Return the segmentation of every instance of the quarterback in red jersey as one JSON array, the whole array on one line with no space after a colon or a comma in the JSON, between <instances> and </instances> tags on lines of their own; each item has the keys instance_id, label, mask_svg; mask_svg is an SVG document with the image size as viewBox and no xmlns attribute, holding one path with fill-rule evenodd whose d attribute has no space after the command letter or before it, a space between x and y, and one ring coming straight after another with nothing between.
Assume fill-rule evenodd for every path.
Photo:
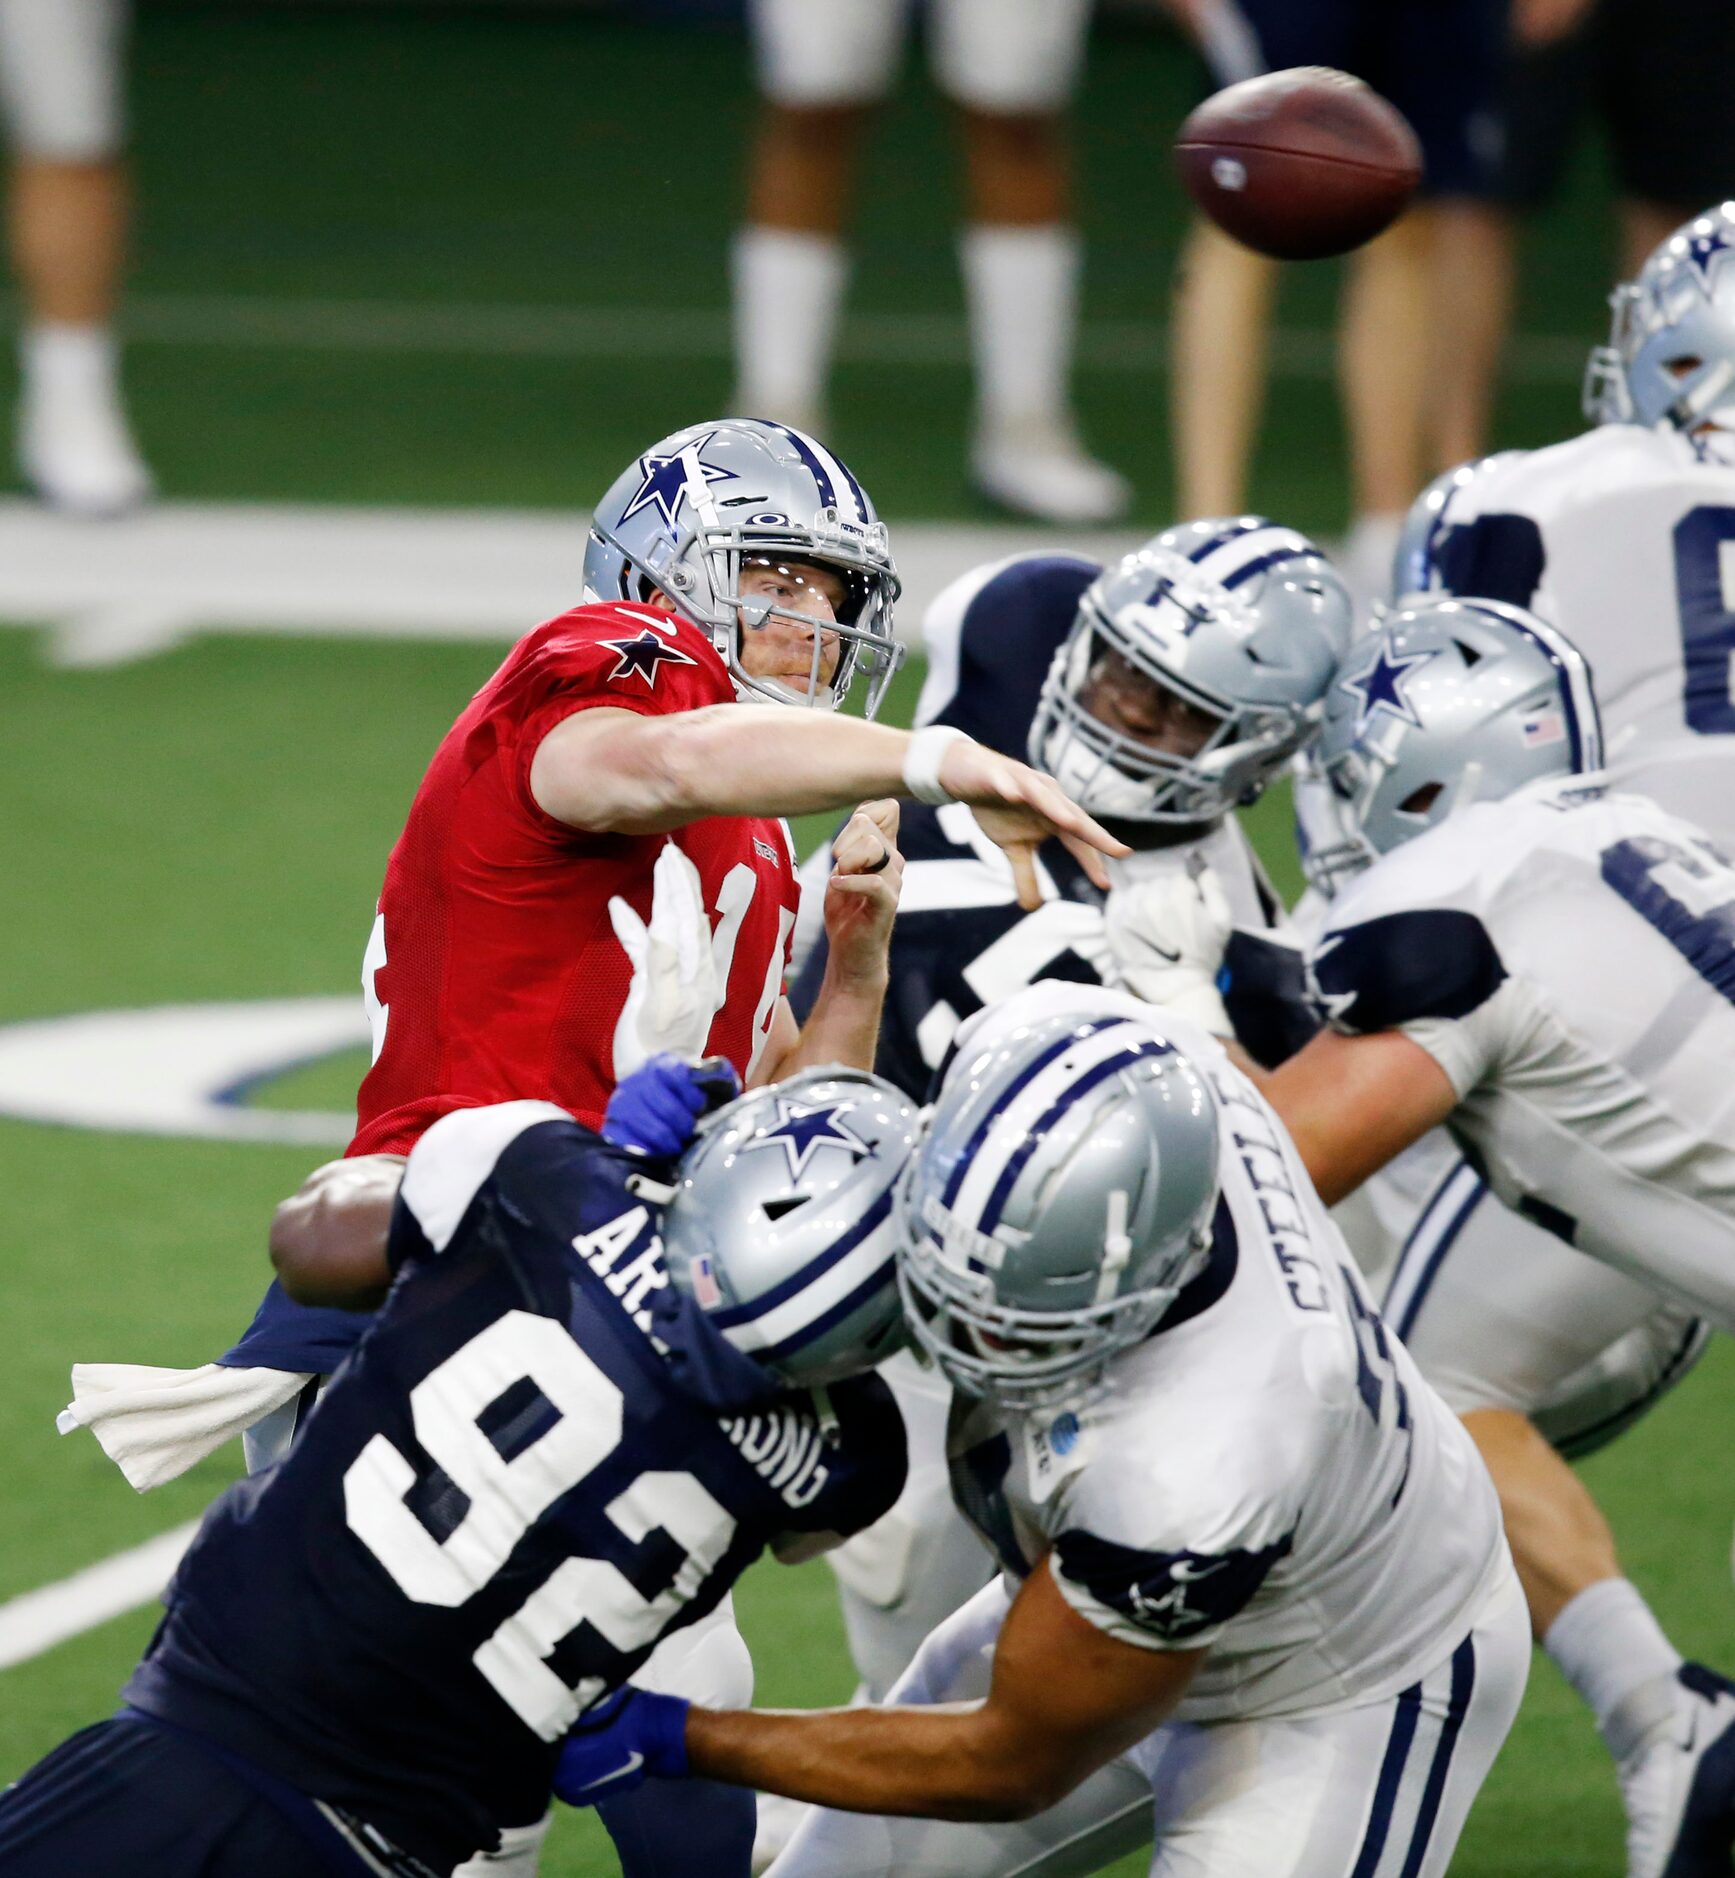
<instances>
[{"instance_id":1,"label":"quarterback in red jersey","mask_svg":"<svg viewBox=\"0 0 1735 1878\"><path fill-rule=\"evenodd\" d=\"M640 457L598 506L586 562L587 604L529 634L460 718L435 755L390 864L363 975L376 1050L350 1152L405 1151L446 1110L519 1097L551 1099L594 1126L617 1077L613 1040L632 971L606 910L616 895L646 916L656 853L672 837L696 866L708 917L720 1000L707 1045L751 1081L772 1080L814 1061L870 1062L898 875L866 872L894 854L895 810L876 805L840 858L827 918L847 944L802 1034L780 996L798 894L783 814L902 792L911 781L909 736L829 714L856 682L866 680L870 715L899 655L889 631L896 579L883 531L858 483L821 445L784 426L728 419L671 436ZM995 838L1021 848L1052 829L1101 842L1100 832L1023 767L969 745L946 753L928 787L984 806Z\"/></svg>"}]
</instances>

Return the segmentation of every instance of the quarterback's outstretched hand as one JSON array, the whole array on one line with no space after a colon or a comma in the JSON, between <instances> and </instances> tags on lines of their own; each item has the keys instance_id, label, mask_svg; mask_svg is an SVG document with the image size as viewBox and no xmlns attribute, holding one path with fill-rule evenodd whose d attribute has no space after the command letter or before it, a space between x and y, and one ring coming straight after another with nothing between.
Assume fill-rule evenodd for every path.
<instances>
[{"instance_id":1,"label":"quarterback's outstretched hand","mask_svg":"<svg viewBox=\"0 0 1735 1878\"><path fill-rule=\"evenodd\" d=\"M688 1773L685 1727L689 1701L638 1689L628 1684L582 1717L562 1742L553 1783L555 1794L569 1806L589 1806L629 1793L650 1776L679 1779Z\"/></svg>"},{"instance_id":2,"label":"quarterback's outstretched hand","mask_svg":"<svg viewBox=\"0 0 1735 1878\"><path fill-rule=\"evenodd\" d=\"M953 798L969 804L985 834L1006 852L1012 868L1018 903L1029 912L1043 904L1036 869L1036 853L1045 839L1058 837L1099 889L1110 886L1102 857L1126 855L1130 850L1081 809L1045 774L961 736L946 749L939 768L939 783Z\"/></svg>"},{"instance_id":3,"label":"quarterback's outstretched hand","mask_svg":"<svg viewBox=\"0 0 1735 1878\"><path fill-rule=\"evenodd\" d=\"M613 928L634 970L613 1039L613 1067L618 1082L660 1052L695 1058L703 1054L720 997L711 948L711 930L696 866L672 840L665 842L654 865L652 909L648 925L621 896L611 898L608 909Z\"/></svg>"},{"instance_id":4,"label":"quarterback's outstretched hand","mask_svg":"<svg viewBox=\"0 0 1735 1878\"><path fill-rule=\"evenodd\" d=\"M613 1145L660 1158L672 1158L682 1153L692 1138L699 1118L740 1094L740 1081L732 1065L720 1056L693 1062L660 1053L620 1082L609 1099L600 1133Z\"/></svg>"},{"instance_id":5,"label":"quarterback's outstretched hand","mask_svg":"<svg viewBox=\"0 0 1735 1878\"><path fill-rule=\"evenodd\" d=\"M1218 876L1207 866L1161 864L1165 858L1159 854L1116 865L1111 871L1114 882L1105 910L1105 937L1124 986L1139 997L1199 1023L1220 1037L1232 1032L1217 982L1234 919Z\"/></svg>"},{"instance_id":6,"label":"quarterback's outstretched hand","mask_svg":"<svg viewBox=\"0 0 1735 1878\"><path fill-rule=\"evenodd\" d=\"M897 844L900 810L896 800L869 801L857 808L832 844L833 866L825 895L824 922L832 965L847 981L882 980L887 969L889 938L899 902L905 862Z\"/></svg>"}]
</instances>

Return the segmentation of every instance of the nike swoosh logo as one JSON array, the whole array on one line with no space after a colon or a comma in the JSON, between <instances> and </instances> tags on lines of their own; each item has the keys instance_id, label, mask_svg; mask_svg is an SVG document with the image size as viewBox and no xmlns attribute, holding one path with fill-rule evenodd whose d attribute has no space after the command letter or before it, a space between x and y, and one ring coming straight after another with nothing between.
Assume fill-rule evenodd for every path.
<instances>
[{"instance_id":1,"label":"nike swoosh logo","mask_svg":"<svg viewBox=\"0 0 1735 1878\"><path fill-rule=\"evenodd\" d=\"M1178 950L1172 951L1153 941L1147 941L1151 950L1164 960L1171 963L1179 963L1182 955Z\"/></svg>"},{"instance_id":2,"label":"nike swoosh logo","mask_svg":"<svg viewBox=\"0 0 1735 1878\"><path fill-rule=\"evenodd\" d=\"M586 1783L585 1790L590 1790L603 1784L626 1777L637 1771L644 1763L643 1753L635 1751L618 1767Z\"/></svg>"}]
</instances>

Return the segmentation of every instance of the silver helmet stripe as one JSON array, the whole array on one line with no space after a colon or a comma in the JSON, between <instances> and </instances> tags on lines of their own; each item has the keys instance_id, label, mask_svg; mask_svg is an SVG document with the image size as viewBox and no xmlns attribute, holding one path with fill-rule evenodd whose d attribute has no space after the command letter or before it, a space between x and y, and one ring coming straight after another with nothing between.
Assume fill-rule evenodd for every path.
<instances>
[{"instance_id":1,"label":"silver helmet stripe","mask_svg":"<svg viewBox=\"0 0 1735 1878\"><path fill-rule=\"evenodd\" d=\"M992 1135L974 1155L951 1209L964 1224L986 1230L989 1211L997 1218L1005 1196L999 1193L1001 1178L1015 1159L1029 1157L1027 1143L1048 1117L1064 1110L1068 1093L1096 1066L1129 1058L1129 1032L1136 1037L1138 1028L1127 1018L1082 1039L1076 1039L995 1116Z\"/></svg>"},{"instance_id":2,"label":"silver helmet stripe","mask_svg":"<svg viewBox=\"0 0 1735 1878\"><path fill-rule=\"evenodd\" d=\"M1282 561L1304 555L1319 555L1318 547L1297 531L1261 522L1190 557L1198 565L1202 575L1230 590Z\"/></svg>"}]
</instances>

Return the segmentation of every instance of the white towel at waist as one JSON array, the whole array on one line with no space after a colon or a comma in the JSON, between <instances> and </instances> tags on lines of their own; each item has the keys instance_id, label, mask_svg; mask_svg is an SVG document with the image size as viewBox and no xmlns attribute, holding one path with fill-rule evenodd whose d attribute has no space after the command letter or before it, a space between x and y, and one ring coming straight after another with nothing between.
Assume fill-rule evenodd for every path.
<instances>
[{"instance_id":1,"label":"white towel at waist","mask_svg":"<svg viewBox=\"0 0 1735 1878\"><path fill-rule=\"evenodd\" d=\"M87 1426L133 1487L142 1492L175 1478L261 1418L294 1398L313 1379L309 1375L264 1368L233 1368L211 1363L191 1370L123 1364L79 1364L71 1370L74 1400L56 1419L61 1434Z\"/></svg>"}]
</instances>

